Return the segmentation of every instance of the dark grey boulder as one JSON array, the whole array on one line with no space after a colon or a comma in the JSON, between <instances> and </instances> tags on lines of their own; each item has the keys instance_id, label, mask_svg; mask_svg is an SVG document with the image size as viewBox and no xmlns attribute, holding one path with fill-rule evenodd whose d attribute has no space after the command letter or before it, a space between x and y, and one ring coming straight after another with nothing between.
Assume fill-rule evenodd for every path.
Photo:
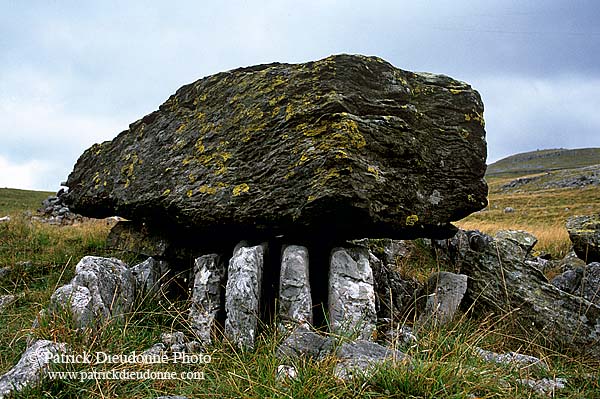
<instances>
[{"instance_id":1,"label":"dark grey boulder","mask_svg":"<svg viewBox=\"0 0 600 399\"><path fill-rule=\"evenodd\" d=\"M597 215L577 216L569 218L566 224L570 239L573 244L573 248L578 257L587 263L596 262L600 262L600 214Z\"/></svg>"},{"instance_id":2,"label":"dark grey boulder","mask_svg":"<svg viewBox=\"0 0 600 399\"><path fill-rule=\"evenodd\" d=\"M182 87L154 112L137 121L111 141L92 146L79 159L67 181L69 190L64 199L72 211L94 217L119 216L176 230L195 229L198 237L243 239L258 234L340 237L338 238L448 236L456 230L449 224L487 206L487 187L484 180L486 149L482 102L478 93L465 83L440 75L399 70L380 58L355 55L338 55L302 64L271 64L242 68L209 76Z\"/></svg>"}]
</instances>

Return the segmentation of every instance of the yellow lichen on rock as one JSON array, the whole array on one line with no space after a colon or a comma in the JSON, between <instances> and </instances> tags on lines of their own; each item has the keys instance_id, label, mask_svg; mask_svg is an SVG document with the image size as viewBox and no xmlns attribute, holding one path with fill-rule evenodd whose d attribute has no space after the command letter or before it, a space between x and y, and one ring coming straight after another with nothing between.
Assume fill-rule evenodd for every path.
<instances>
[{"instance_id":1,"label":"yellow lichen on rock","mask_svg":"<svg viewBox=\"0 0 600 399\"><path fill-rule=\"evenodd\" d=\"M250 188L248 184L244 183L243 184L237 185L233 187L232 193L234 197L248 192Z\"/></svg>"},{"instance_id":2,"label":"yellow lichen on rock","mask_svg":"<svg viewBox=\"0 0 600 399\"><path fill-rule=\"evenodd\" d=\"M413 226L417 223L419 219L418 216L413 214L414 215L411 215L407 216L405 224L408 226Z\"/></svg>"}]
</instances>

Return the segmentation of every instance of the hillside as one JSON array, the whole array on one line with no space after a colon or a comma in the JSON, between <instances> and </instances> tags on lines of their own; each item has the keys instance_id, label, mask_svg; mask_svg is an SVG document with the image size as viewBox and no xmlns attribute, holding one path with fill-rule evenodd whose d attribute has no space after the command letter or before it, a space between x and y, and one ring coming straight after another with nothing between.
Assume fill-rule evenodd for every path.
<instances>
[{"instance_id":1,"label":"hillside","mask_svg":"<svg viewBox=\"0 0 600 399\"><path fill-rule=\"evenodd\" d=\"M578 168L600 164L600 148L584 148L580 149L553 149L541 150L517 154L507 157L488 165L486 177L508 177L521 176L557 170Z\"/></svg>"},{"instance_id":2,"label":"hillside","mask_svg":"<svg viewBox=\"0 0 600 399\"><path fill-rule=\"evenodd\" d=\"M29 209L36 210L41 206L41 202L50 195L54 195L56 193L50 192L25 190L6 188L0 188L0 217L6 216L24 209Z\"/></svg>"}]
</instances>

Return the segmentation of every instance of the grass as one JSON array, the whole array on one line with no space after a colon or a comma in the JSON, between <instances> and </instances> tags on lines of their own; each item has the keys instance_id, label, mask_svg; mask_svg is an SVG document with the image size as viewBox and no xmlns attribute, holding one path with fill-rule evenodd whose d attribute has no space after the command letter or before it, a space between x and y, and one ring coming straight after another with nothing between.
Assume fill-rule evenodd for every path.
<instances>
[{"instance_id":1,"label":"grass","mask_svg":"<svg viewBox=\"0 0 600 399\"><path fill-rule=\"evenodd\" d=\"M204 379L148 380L127 381L48 379L15 395L15 398L43 397L52 398L146 398L164 395L181 395L191 398L355 398L523 398L540 397L516 381L523 378L566 378L569 385L555 397L576 398L600 398L599 361L569 355L546 344L542 338L525 335L516 317L509 315L492 315L483 319L474 317L468 312L447 325L439 327L425 326L416 331L419 341L408 345L395 343L396 347L413 359L408 363L383 365L371 378L360 377L350 381L340 381L334 376L335 359L282 361L276 357L276 348L283 338L272 326L263 326L255 351L241 351L225 341L218 341L207 350L213 360L209 364L123 365L98 365L98 370L204 372ZM165 298L147 298L122 319L114 319L100 325L94 330L76 330L68 312L58 312L40 319L40 327L33 331L30 326L40 310L45 309L55 288L69 281L73 274L75 264L85 255L114 256L133 263L125 254L114 252L104 244L111 225L104 221L89 220L75 226L52 226L30 220L23 212L37 208L37 203L24 199L7 211L13 218L10 222L0 224L0 267L10 267L11 273L0 281L0 294L18 294L20 299L0 314L0 373L7 371L18 361L30 335L67 343L74 353L101 351L112 354L140 353L160 340L160 333L178 331L193 336L186 322L189 303ZM540 240L539 248L558 256L569 250L568 239L563 226L567 216L579 212L586 213L599 211L598 190L565 191L551 190L529 194L507 194L496 191L502 180L491 180L490 210L473 215L461 222L460 226L492 232L504 228L520 228L533 232ZM474 353L476 346L498 352L517 351L542 358L549 365L547 370L519 369L482 362ZM418 241L413 256L399 264L404 274L421 279L444 267L431 259ZM299 376L295 379L276 378L277 365L294 364ZM90 371L90 365L55 365L53 371ZM508 205L516 209L511 215L502 211ZM0 190L0 197L14 194ZM344 337L335 337L340 344Z\"/></svg>"}]
</instances>

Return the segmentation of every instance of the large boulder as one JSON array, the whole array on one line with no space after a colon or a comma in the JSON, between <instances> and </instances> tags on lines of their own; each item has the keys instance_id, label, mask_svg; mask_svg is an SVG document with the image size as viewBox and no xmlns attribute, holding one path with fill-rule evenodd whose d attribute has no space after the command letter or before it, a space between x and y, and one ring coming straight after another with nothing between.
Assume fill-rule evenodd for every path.
<instances>
[{"instance_id":1,"label":"large boulder","mask_svg":"<svg viewBox=\"0 0 600 399\"><path fill-rule=\"evenodd\" d=\"M582 216L577 216L569 218L566 225L570 239L573 244L573 248L578 257L587 263L596 262L600 262L600 214L596 215Z\"/></svg>"},{"instance_id":2,"label":"large boulder","mask_svg":"<svg viewBox=\"0 0 600 399\"><path fill-rule=\"evenodd\" d=\"M192 228L208 237L249 237L257 233L346 238L377 237L412 238L419 236L447 236L455 230L450 223L486 206L487 187L484 180L486 149L482 102L478 93L467 84L445 76L404 71L379 58L356 55L336 55L319 61L300 64L270 64L237 69L207 77L182 87L154 112L133 123L113 140L92 146L79 159L68 179L66 200L71 210L91 217L122 216L128 219L177 229Z\"/></svg>"}]
</instances>

